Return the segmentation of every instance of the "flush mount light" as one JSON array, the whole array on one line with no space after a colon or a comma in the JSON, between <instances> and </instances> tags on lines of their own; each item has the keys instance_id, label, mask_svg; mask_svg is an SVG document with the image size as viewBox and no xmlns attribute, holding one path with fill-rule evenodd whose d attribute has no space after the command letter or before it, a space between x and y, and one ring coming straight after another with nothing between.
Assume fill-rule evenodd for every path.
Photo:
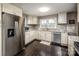
<instances>
[{"instance_id":1,"label":"flush mount light","mask_svg":"<svg viewBox=\"0 0 79 59\"><path fill-rule=\"evenodd\" d=\"M50 10L48 7L42 7L38 9L40 10L38 11L42 12L46 12Z\"/></svg>"}]
</instances>

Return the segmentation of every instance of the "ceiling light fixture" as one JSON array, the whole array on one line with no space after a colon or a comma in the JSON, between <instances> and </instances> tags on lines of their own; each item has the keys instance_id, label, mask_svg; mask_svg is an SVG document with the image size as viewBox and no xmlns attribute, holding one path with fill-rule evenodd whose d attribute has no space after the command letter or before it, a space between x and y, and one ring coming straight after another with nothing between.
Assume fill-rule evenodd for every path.
<instances>
[{"instance_id":1,"label":"ceiling light fixture","mask_svg":"<svg viewBox=\"0 0 79 59\"><path fill-rule=\"evenodd\" d=\"M50 9L47 7L42 7L38 9L40 10L38 11L43 12L48 12Z\"/></svg>"}]
</instances>

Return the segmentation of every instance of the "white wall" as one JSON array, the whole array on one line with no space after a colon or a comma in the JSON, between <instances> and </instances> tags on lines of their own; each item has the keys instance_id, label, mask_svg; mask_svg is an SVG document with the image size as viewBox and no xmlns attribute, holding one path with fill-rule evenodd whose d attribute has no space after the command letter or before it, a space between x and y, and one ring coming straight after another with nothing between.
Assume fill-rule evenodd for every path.
<instances>
[{"instance_id":1,"label":"white wall","mask_svg":"<svg viewBox=\"0 0 79 59\"><path fill-rule=\"evenodd\" d=\"M1 31L2 33L1 28L1 3L0 5L0 57L2 54L2 37L1 34L2 36Z\"/></svg>"}]
</instances>

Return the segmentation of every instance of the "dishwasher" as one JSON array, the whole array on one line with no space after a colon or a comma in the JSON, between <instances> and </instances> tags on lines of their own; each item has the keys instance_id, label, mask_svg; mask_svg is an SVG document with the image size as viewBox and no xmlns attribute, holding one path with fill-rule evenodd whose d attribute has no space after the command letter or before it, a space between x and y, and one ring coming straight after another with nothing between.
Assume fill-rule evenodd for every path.
<instances>
[{"instance_id":1,"label":"dishwasher","mask_svg":"<svg viewBox=\"0 0 79 59\"><path fill-rule=\"evenodd\" d=\"M61 44L61 32L54 32L53 35L54 35L54 39L53 42L56 43Z\"/></svg>"}]
</instances>

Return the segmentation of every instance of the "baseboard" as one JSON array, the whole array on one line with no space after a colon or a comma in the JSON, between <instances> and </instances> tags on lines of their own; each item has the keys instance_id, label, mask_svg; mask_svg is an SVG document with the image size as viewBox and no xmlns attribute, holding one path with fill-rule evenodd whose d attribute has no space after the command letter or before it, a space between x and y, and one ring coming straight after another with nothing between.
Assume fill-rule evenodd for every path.
<instances>
[{"instance_id":1,"label":"baseboard","mask_svg":"<svg viewBox=\"0 0 79 59\"><path fill-rule=\"evenodd\" d=\"M69 46L66 44L60 44L63 46Z\"/></svg>"},{"instance_id":2,"label":"baseboard","mask_svg":"<svg viewBox=\"0 0 79 59\"><path fill-rule=\"evenodd\" d=\"M35 41L39 41L40 43L41 40L34 39L34 40L25 45L23 49L22 49L17 53L13 56L16 56L22 52L23 50L24 52L24 48L31 44L31 43Z\"/></svg>"},{"instance_id":3,"label":"baseboard","mask_svg":"<svg viewBox=\"0 0 79 59\"><path fill-rule=\"evenodd\" d=\"M52 43L49 41L43 40L39 40L42 41L49 42Z\"/></svg>"},{"instance_id":4,"label":"baseboard","mask_svg":"<svg viewBox=\"0 0 79 59\"><path fill-rule=\"evenodd\" d=\"M61 45L61 43L51 42L51 45L55 45L60 46L66 48L67 48L69 47L65 45Z\"/></svg>"},{"instance_id":5,"label":"baseboard","mask_svg":"<svg viewBox=\"0 0 79 59\"><path fill-rule=\"evenodd\" d=\"M25 47L26 47L31 44L31 43L35 41L39 41L40 43L41 40L34 39L34 40L25 45Z\"/></svg>"},{"instance_id":6,"label":"baseboard","mask_svg":"<svg viewBox=\"0 0 79 59\"><path fill-rule=\"evenodd\" d=\"M19 52L14 55L15 56L16 56L25 50L21 49Z\"/></svg>"},{"instance_id":7,"label":"baseboard","mask_svg":"<svg viewBox=\"0 0 79 59\"><path fill-rule=\"evenodd\" d=\"M79 55L75 50L75 52L74 56L79 56Z\"/></svg>"},{"instance_id":8,"label":"baseboard","mask_svg":"<svg viewBox=\"0 0 79 59\"><path fill-rule=\"evenodd\" d=\"M61 45L61 43L51 42L51 45L55 45L60 46L66 48L68 48L68 46ZM40 42L42 40L35 39L34 40L25 45L24 48L31 44L31 43L35 41L39 41ZM13 56L16 56L22 52L23 51L25 50L23 49L21 50L15 55Z\"/></svg>"}]
</instances>

